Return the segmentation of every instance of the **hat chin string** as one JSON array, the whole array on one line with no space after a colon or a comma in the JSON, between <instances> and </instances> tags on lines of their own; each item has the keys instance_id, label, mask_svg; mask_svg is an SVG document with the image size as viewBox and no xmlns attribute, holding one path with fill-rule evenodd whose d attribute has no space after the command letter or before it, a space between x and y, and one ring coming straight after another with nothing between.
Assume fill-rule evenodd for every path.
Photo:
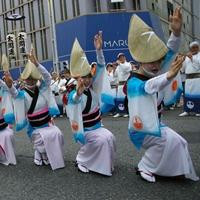
<instances>
[{"instance_id":1,"label":"hat chin string","mask_svg":"<svg viewBox=\"0 0 200 200\"><path fill-rule=\"evenodd\" d=\"M154 74L154 73L147 70L142 66L141 66L144 72L147 77L152 78L156 76L157 76L158 73Z\"/></svg>"},{"instance_id":2,"label":"hat chin string","mask_svg":"<svg viewBox=\"0 0 200 200\"><path fill-rule=\"evenodd\" d=\"M37 86L35 85L31 85L25 84L25 88L26 87L31 90L35 88Z\"/></svg>"},{"instance_id":3,"label":"hat chin string","mask_svg":"<svg viewBox=\"0 0 200 200\"><path fill-rule=\"evenodd\" d=\"M34 89L36 85L36 83L34 84L30 84L32 85L28 84L25 80L25 87L29 88L30 89Z\"/></svg>"}]
</instances>

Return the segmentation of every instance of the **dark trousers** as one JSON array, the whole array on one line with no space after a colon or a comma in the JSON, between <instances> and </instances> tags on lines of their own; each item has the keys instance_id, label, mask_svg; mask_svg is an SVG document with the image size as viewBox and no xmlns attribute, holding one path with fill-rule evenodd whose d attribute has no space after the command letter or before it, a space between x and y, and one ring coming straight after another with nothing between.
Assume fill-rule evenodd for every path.
<instances>
[{"instance_id":1,"label":"dark trousers","mask_svg":"<svg viewBox=\"0 0 200 200\"><path fill-rule=\"evenodd\" d=\"M128 99L126 94L124 101L124 105L126 113L129 114L128 105Z\"/></svg>"},{"instance_id":2,"label":"dark trousers","mask_svg":"<svg viewBox=\"0 0 200 200\"><path fill-rule=\"evenodd\" d=\"M60 115L63 115L63 105L58 105L59 111L60 111Z\"/></svg>"}]
</instances>

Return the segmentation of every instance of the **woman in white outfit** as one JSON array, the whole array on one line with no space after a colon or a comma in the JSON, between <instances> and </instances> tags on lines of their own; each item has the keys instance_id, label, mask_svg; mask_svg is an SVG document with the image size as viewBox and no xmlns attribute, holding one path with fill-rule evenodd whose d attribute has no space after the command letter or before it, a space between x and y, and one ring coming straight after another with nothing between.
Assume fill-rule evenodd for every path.
<instances>
[{"instance_id":1,"label":"woman in white outfit","mask_svg":"<svg viewBox=\"0 0 200 200\"><path fill-rule=\"evenodd\" d=\"M129 30L129 47L131 54L136 61L140 63L140 69L135 73L133 73L128 81L127 92L128 90L128 102L130 118L129 121L129 136L131 140L138 149L143 148L146 150L144 155L138 165L138 172L144 180L151 182L155 182L156 180L154 175L167 176L174 176L185 175L185 177L195 181L199 180L196 174L189 154L187 141L170 128L162 124L159 119L159 115L161 99L160 93L168 86L172 90L170 94L174 94L178 89L176 77L182 66L185 57L179 56L171 65L171 67L168 72L158 75L161 68L161 62L168 64L170 60L172 60L177 46L179 46L177 42L180 34L182 21L180 10L180 8L175 10L172 20L172 28L173 32L167 46L161 41L148 25L143 22L140 18L135 15L132 17Z\"/></svg>"},{"instance_id":2,"label":"woman in white outfit","mask_svg":"<svg viewBox=\"0 0 200 200\"><path fill-rule=\"evenodd\" d=\"M56 104L55 100L50 87L51 81L51 76L45 68L41 65L39 63L35 57L32 50L29 56L29 60L22 74L21 73L21 77L25 82L25 87L19 90L18 90L13 86L13 82L11 76L7 72L5 79L10 91L14 99L14 106L16 122L16 129L20 130L27 126L27 133L31 140L35 149L34 162L37 165L51 165L52 170L64 167L63 148L64 142L62 133L58 127L54 125L51 117L55 115L59 114L58 108Z\"/></svg>"},{"instance_id":3,"label":"woman in white outfit","mask_svg":"<svg viewBox=\"0 0 200 200\"><path fill-rule=\"evenodd\" d=\"M94 42L97 54L97 68L91 68L88 62L85 54L77 40L75 40L72 50L71 55L70 66L70 70L71 76L77 79L77 83L68 95L67 114L69 116L72 130L74 132L74 136L75 140L81 144L81 147L76 158L76 160L79 170L86 173L90 171L96 172L104 175L111 176L114 169L115 145L115 137L110 131L105 128L101 127L100 97L102 96L106 99L111 98L114 105L114 99L107 93L103 93L102 89L104 80L105 68L105 63L103 54L102 49L102 37L101 32L95 36ZM110 87L109 80L107 86Z\"/></svg>"},{"instance_id":4,"label":"woman in white outfit","mask_svg":"<svg viewBox=\"0 0 200 200\"><path fill-rule=\"evenodd\" d=\"M11 164L16 165L16 160L14 148L14 137L13 130L11 126L12 123L14 123L14 115L12 101L8 88L5 83L4 81L0 80L0 163L6 165L7 165ZM4 54L2 57L2 66L4 71L8 71L9 68L9 64L6 56Z\"/></svg>"}]
</instances>

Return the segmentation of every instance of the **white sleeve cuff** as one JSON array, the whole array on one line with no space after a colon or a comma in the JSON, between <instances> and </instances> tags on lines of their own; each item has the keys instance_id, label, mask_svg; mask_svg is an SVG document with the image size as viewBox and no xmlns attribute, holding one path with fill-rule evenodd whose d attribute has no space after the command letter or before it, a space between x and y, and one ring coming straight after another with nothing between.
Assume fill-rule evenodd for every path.
<instances>
[{"instance_id":1,"label":"white sleeve cuff","mask_svg":"<svg viewBox=\"0 0 200 200\"><path fill-rule=\"evenodd\" d=\"M178 52L180 46L181 40L181 36L177 37L172 33L171 34L169 40L168 38L167 46L168 48L175 52Z\"/></svg>"},{"instance_id":2,"label":"white sleeve cuff","mask_svg":"<svg viewBox=\"0 0 200 200\"><path fill-rule=\"evenodd\" d=\"M98 64L105 65L105 59L103 54L103 50L102 49L98 50L96 49L97 60Z\"/></svg>"},{"instance_id":3,"label":"white sleeve cuff","mask_svg":"<svg viewBox=\"0 0 200 200\"><path fill-rule=\"evenodd\" d=\"M40 72L41 73L45 73L46 71L45 67L39 63L37 67Z\"/></svg>"},{"instance_id":4,"label":"white sleeve cuff","mask_svg":"<svg viewBox=\"0 0 200 200\"><path fill-rule=\"evenodd\" d=\"M13 86L15 85L12 85L11 89L10 87L9 90L11 94L14 98L17 97L18 93L17 89Z\"/></svg>"},{"instance_id":5,"label":"white sleeve cuff","mask_svg":"<svg viewBox=\"0 0 200 200\"><path fill-rule=\"evenodd\" d=\"M145 84L144 88L146 92L146 93L151 94L153 94L160 91L161 90L171 82L167 79L167 73L169 72L167 72L163 74L153 78L149 79Z\"/></svg>"}]
</instances>

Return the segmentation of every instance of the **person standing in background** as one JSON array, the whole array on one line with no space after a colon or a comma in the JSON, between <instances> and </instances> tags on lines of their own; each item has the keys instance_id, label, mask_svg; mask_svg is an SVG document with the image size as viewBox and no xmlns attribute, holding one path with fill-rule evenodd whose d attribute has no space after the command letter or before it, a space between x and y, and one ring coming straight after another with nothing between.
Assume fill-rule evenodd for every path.
<instances>
[{"instance_id":1,"label":"person standing in background","mask_svg":"<svg viewBox=\"0 0 200 200\"><path fill-rule=\"evenodd\" d=\"M185 69L186 79L185 84L184 103L184 112L179 115L181 117L190 115L193 111L198 118L200 115L200 57L199 46L199 42L195 41L189 44L189 53L187 53L187 56L183 64L183 68Z\"/></svg>"},{"instance_id":2,"label":"person standing in background","mask_svg":"<svg viewBox=\"0 0 200 200\"><path fill-rule=\"evenodd\" d=\"M116 106L119 111L116 115L113 116L114 118L119 117L121 116L120 112L125 112L127 113L122 116L127 117L128 117L128 114L125 108L124 104L125 98L125 94L123 92L123 87L127 80L130 75L131 70L132 72L132 67L130 63L126 61L126 57L125 57L124 53L119 53L117 57L117 61L118 65L115 71L115 72L114 76L116 77L118 82L117 93L116 102Z\"/></svg>"}]
</instances>

